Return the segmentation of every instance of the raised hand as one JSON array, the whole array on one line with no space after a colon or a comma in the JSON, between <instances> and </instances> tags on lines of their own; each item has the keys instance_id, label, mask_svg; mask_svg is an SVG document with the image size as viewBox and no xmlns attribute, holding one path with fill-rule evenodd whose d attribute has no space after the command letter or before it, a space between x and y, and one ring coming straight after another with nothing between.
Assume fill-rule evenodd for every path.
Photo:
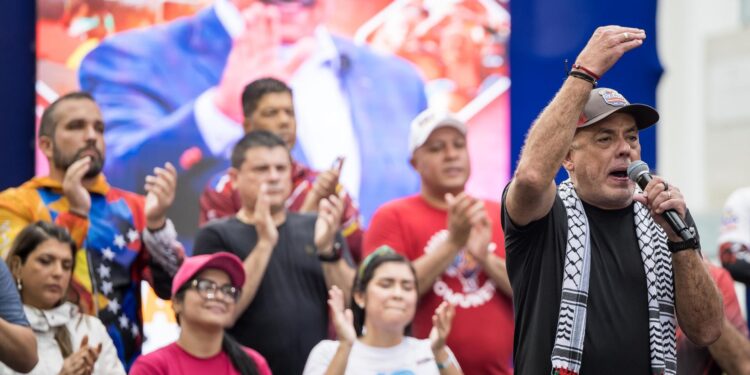
<instances>
[{"instance_id":1,"label":"raised hand","mask_svg":"<svg viewBox=\"0 0 750 375\"><path fill-rule=\"evenodd\" d=\"M242 13L244 24L244 32L234 39L220 83L217 87L214 102L222 112L241 124L243 116L240 98L245 86L254 80L265 77L272 77L288 82L294 72L315 51L315 43L313 38L307 38L296 42L292 47L288 57L282 60L280 48L282 43L280 28L280 15L277 7L256 2L245 9Z\"/></svg>"},{"instance_id":2,"label":"raised hand","mask_svg":"<svg viewBox=\"0 0 750 375\"><path fill-rule=\"evenodd\" d=\"M347 308L346 309L343 292L334 284L329 291L329 295L328 304L331 311L331 319L334 325L338 340L342 343L351 344L357 339L357 335L353 325L353 314L351 309Z\"/></svg>"},{"instance_id":3,"label":"raised hand","mask_svg":"<svg viewBox=\"0 0 750 375\"><path fill-rule=\"evenodd\" d=\"M336 232L339 226L344 209L344 199L340 196L335 194L325 198L321 199L318 212L317 220L315 224L315 228L314 241L319 255L330 255L334 252L333 245Z\"/></svg>"},{"instance_id":4,"label":"raised hand","mask_svg":"<svg viewBox=\"0 0 750 375\"><path fill-rule=\"evenodd\" d=\"M159 167L154 168L154 174L146 177L144 187L147 194L144 211L146 215L148 229L155 230L162 228L165 224L167 216L166 215L167 210L174 201L177 181L177 173L175 168L171 163L167 162L163 168Z\"/></svg>"},{"instance_id":5,"label":"raised hand","mask_svg":"<svg viewBox=\"0 0 750 375\"><path fill-rule=\"evenodd\" d=\"M101 343L96 347L88 347L88 336L84 336L81 342L79 349L64 360L60 375L90 375L93 371L95 363L97 360L102 349L102 345Z\"/></svg>"},{"instance_id":6,"label":"raised hand","mask_svg":"<svg viewBox=\"0 0 750 375\"><path fill-rule=\"evenodd\" d=\"M278 230L272 216L270 206L270 202L267 191L268 189L267 184L263 183L260 188L259 193L257 197L252 219L259 237L258 242L267 244L272 248L276 245L279 237Z\"/></svg>"},{"instance_id":7,"label":"raised hand","mask_svg":"<svg viewBox=\"0 0 750 375\"><path fill-rule=\"evenodd\" d=\"M91 207L91 198L89 193L83 185L82 181L85 175L91 166L92 160L90 156L85 157L77 160L71 164L65 172L62 183L63 194L67 198L69 205L69 211L80 216L87 217Z\"/></svg>"},{"instance_id":8,"label":"raised hand","mask_svg":"<svg viewBox=\"0 0 750 375\"><path fill-rule=\"evenodd\" d=\"M432 351L435 352L441 351L445 346L447 338L450 333L452 325L452 321L455 314L455 306L444 300L438 307L432 317L433 327L430 332L429 337L431 344Z\"/></svg>"},{"instance_id":9,"label":"raised hand","mask_svg":"<svg viewBox=\"0 0 750 375\"><path fill-rule=\"evenodd\" d=\"M645 31L641 29L611 25L597 28L584 48L577 57L576 63L581 65L601 77L605 73L617 62L624 53L641 45L646 37Z\"/></svg>"}]
</instances>

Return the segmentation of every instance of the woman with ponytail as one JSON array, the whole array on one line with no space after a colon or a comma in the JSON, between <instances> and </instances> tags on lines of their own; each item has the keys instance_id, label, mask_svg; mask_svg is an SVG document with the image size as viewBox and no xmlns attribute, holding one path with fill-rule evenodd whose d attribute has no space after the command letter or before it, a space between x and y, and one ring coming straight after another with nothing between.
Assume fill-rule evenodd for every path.
<instances>
[{"instance_id":1,"label":"woman with ponytail","mask_svg":"<svg viewBox=\"0 0 750 375\"><path fill-rule=\"evenodd\" d=\"M356 275L352 292L351 309L346 308L342 291L335 286L330 289L328 302L339 341L324 340L313 349L307 360L303 375L365 375L388 374L441 375L462 375L461 368L446 343L455 311L454 306L444 302L437 308L433 317L433 328L428 338L420 340L409 336L411 323L415 315L418 296L416 273L410 262L387 246L382 246L363 260Z\"/></svg>"},{"instance_id":2,"label":"woman with ponytail","mask_svg":"<svg viewBox=\"0 0 750 375\"><path fill-rule=\"evenodd\" d=\"M181 374L238 375L270 375L271 372L264 358L254 350L242 346L224 331L232 319L241 287L245 281L245 273L242 263L238 257L228 252L221 252L207 255L199 255L186 258L174 277L172 285L172 303L181 332L177 341L156 351L138 358L130 371L130 375L177 375Z\"/></svg>"},{"instance_id":3,"label":"woman with ponytail","mask_svg":"<svg viewBox=\"0 0 750 375\"><path fill-rule=\"evenodd\" d=\"M29 225L18 234L7 256L6 261L15 279L28 321L36 336L39 361L30 374L88 375L93 374L126 374L112 341L100 320L93 316L82 314L76 304L66 301L76 257L76 245L66 230L51 223L41 221ZM0 374L16 374L12 370L0 364Z\"/></svg>"}]
</instances>

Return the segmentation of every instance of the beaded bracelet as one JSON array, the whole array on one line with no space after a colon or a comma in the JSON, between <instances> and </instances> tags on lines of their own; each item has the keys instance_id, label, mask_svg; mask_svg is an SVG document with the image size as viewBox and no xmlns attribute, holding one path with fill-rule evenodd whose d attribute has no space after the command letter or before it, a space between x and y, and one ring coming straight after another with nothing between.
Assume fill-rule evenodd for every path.
<instances>
[{"instance_id":1,"label":"beaded bracelet","mask_svg":"<svg viewBox=\"0 0 750 375\"><path fill-rule=\"evenodd\" d=\"M597 81L601 79L601 77L589 69L583 66L578 63L575 63L571 68L576 69L584 72L592 77Z\"/></svg>"}]
</instances>

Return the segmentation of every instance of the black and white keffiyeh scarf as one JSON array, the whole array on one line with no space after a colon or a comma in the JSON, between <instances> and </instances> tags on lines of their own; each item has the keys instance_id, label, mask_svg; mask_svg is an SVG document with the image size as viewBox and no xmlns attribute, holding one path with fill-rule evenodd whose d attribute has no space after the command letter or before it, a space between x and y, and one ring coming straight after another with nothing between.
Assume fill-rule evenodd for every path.
<instances>
[{"instance_id":1,"label":"black and white keffiyeh scarf","mask_svg":"<svg viewBox=\"0 0 750 375\"><path fill-rule=\"evenodd\" d=\"M568 230L563 275L562 294L555 340L551 358L553 375L575 375L580 372L586 327L587 302L589 287L590 263L590 245L589 224L581 201L578 197L571 180L567 180L558 187L558 193L564 203L567 212ZM649 317L649 339L652 374L676 374L676 351L673 279L671 257L667 247L667 235L660 226L654 222L647 207L635 201L634 207L636 232L647 281Z\"/></svg>"}]
</instances>

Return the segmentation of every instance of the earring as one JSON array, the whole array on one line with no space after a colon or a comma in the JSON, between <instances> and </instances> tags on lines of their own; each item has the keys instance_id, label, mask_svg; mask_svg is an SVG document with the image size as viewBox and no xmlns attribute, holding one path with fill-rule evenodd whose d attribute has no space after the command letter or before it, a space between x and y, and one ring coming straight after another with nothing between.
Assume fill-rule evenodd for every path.
<instances>
[{"instance_id":1,"label":"earring","mask_svg":"<svg viewBox=\"0 0 750 375\"><path fill-rule=\"evenodd\" d=\"M17 281L17 288L19 292L21 292L23 287L22 288L22 283L20 278L18 278Z\"/></svg>"}]
</instances>

